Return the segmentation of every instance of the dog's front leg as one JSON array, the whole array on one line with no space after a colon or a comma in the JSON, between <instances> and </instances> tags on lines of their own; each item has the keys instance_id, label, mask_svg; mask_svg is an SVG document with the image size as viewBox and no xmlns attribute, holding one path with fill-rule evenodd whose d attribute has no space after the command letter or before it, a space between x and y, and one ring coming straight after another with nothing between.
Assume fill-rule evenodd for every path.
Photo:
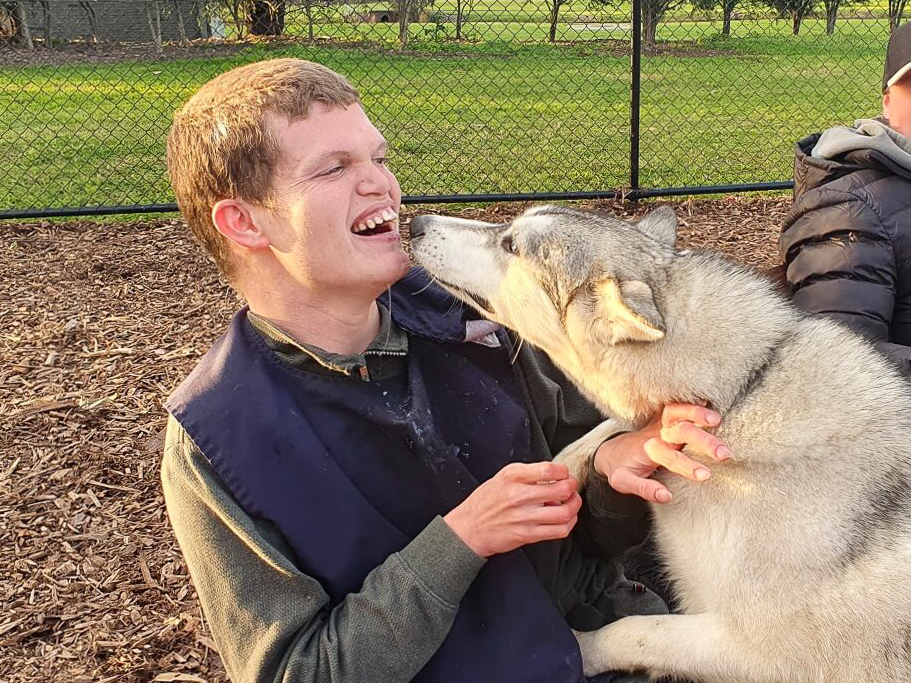
<instances>
[{"instance_id":1,"label":"dog's front leg","mask_svg":"<svg viewBox=\"0 0 911 683\"><path fill-rule=\"evenodd\" d=\"M647 615L626 617L596 631L575 633L582 653L585 675L590 676L606 671L645 671L654 676L673 676L703 683L768 683L781 680L779 671L770 671L769 662L756 649L747 647L734 634L730 634L716 615L705 613L693 615Z\"/></svg>"},{"instance_id":2,"label":"dog's front leg","mask_svg":"<svg viewBox=\"0 0 911 683\"><path fill-rule=\"evenodd\" d=\"M588 462L600 444L614 436L627 430L620 421L609 419L601 423L585 435L568 445L554 458L554 462L566 465L569 469L570 475L574 477L580 482L580 486L584 486L585 480L588 470Z\"/></svg>"}]
</instances>

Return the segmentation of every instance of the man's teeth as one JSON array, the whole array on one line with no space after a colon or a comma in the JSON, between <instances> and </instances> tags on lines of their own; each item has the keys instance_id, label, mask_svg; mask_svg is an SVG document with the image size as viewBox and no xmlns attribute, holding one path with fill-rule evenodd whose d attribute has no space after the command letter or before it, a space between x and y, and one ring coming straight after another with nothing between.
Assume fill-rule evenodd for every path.
<instances>
[{"instance_id":1,"label":"man's teeth","mask_svg":"<svg viewBox=\"0 0 911 683\"><path fill-rule=\"evenodd\" d=\"M397 219L398 217L397 213L389 209L384 209L380 214L373 216L366 220L358 223L351 229L356 233L363 232L369 229L372 229L384 223Z\"/></svg>"}]
</instances>

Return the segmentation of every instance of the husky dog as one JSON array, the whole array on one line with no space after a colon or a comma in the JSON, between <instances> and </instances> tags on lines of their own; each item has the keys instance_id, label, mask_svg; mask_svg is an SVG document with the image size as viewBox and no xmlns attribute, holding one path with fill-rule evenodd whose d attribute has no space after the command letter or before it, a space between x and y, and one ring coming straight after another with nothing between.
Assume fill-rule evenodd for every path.
<instances>
[{"instance_id":1,"label":"husky dog","mask_svg":"<svg viewBox=\"0 0 911 683\"><path fill-rule=\"evenodd\" d=\"M609 670L645 670L655 677L671 675L709 683L909 683L911 679L911 392L892 365L866 341L830 320L800 314L762 277L712 254L677 250L674 211L661 207L636 224L566 208L541 205L502 226L428 215L412 221L415 259L452 293L545 351L611 420L559 454L578 477L605 433L642 426L668 402L707 403L724 417L716 433L732 451L733 457L720 464L694 453L689 456L711 466L713 477L702 483L658 473L674 497L668 505L652 505L656 539L683 614L627 617L594 632L578 634L587 675Z\"/></svg>"}]
</instances>

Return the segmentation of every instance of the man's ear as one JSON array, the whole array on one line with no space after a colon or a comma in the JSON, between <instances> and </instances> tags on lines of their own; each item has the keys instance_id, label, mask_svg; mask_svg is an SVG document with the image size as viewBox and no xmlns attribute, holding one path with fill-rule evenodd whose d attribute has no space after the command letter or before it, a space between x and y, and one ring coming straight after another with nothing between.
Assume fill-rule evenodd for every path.
<instances>
[{"instance_id":1,"label":"man's ear","mask_svg":"<svg viewBox=\"0 0 911 683\"><path fill-rule=\"evenodd\" d=\"M651 212L644 218L635 225L641 231L658 241L672 247L676 244L678 222L675 212L668 206L661 206Z\"/></svg>"},{"instance_id":2,"label":"man's ear","mask_svg":"<svg viewBox=\"0 0 911 683\"><path fill-rule=\"evenodd\" d=\"M605 278L594 285L595 312L596 318L593 328L603 334L606 342L613 345L624 341L651 342L663 339L665 335L664 321L655 304L651 287L645 282L636 280L620 283L614 278Z\"/></svg>"},{"instance_id":3,"label":"man's ear","mask_svg":"<svg viewBox=\"0 0 911 683\"><path fill-rule=\"evenodd\" d=\"M213 223L220 233L231 242L247 249L260 249L269 246L269 240L255 220L250 206L245 202L233 199L227 199L216 202L212 209L211 216Z\"/></svg>"}]
</instances>

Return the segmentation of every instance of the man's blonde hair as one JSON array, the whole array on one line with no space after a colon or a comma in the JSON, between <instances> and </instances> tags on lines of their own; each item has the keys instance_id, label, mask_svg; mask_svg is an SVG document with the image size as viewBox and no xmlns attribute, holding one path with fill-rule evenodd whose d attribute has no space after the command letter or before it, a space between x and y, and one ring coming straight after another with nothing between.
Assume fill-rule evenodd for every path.
<instances>
[{"instance_id":1,"label":"man's blonde hair","mask_svg":"<svg viewBox=\"0 0 911 683\"><path fill-rule=\"evenodd\" d=\"M275 170L279 157L279 149L267 120L267 114L275 114L291 120L307 118L314 102L333 107L345 107L360 102L359 94L344 77L319 64L298 59L284 58L264 61L236 68L209 81L175 114L167 143L167 162L169 175L179 205L194 235L230 280L234 269L226 239L218 232L211 219L212 206L221 199L233 198L260 203L269 200Z\"/></svg>"}]
</instances>

